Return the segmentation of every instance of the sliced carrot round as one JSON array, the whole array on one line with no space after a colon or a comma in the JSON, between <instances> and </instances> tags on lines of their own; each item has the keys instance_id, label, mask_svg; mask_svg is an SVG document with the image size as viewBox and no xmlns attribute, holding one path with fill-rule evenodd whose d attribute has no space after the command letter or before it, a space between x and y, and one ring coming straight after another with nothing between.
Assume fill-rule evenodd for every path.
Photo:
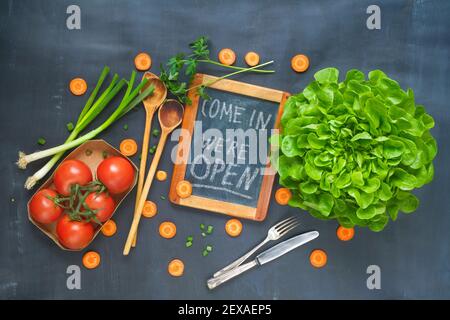
<instances>
[{"instance_id":1,"label":"sliced carrot round","mask_svg":"<svg viewBox=\"0 0 450 320\"><path fill-rule=\"evenodd\" d=\"M309 258L310 260L311 265L317 268L320 268L325 266L327 262L327 256L326 252L320 249L317 249L312 251Z\"/></svg>"},{"instance_id":2,"label":"sliced carrot round","mask_svg":"<svg viewBox=\"0 0 450 320\"><path fill-rule=\"evenodd\" d=\"M291 191L287 188L280 188L276 191L275 195L275 199L278 204L283 205L287 205L292 196L292 195Z\"/></svg>"},{"instance_id":3,"label":"sliced carrot round","mask_svg":"<svg viewBox=\"0 0 450 320\"><path fill-rule=\"evenodd\" d=\"M169 222L165 221L167 222L162 222L159 227L159 232L161 236L162 237L168 239L175 237L176 233L176 226L173 222Z\"/></svg>"},{"instance_id":4,"label":"sliced carrot round","mask_svg":"<svg viewBox=\"0 0 450 320\"><path fill-rule=\"evenodd\" d=\"M152 60L149 54L148 54L144 52L140 52L134 59L134 63L137 70L142 71L144 71L149 70L152 64Z\"/></svg>"},{"instance_id":5,"label":"sliced carrot round","mask_svg":"<svg viewBox=\"0 0 450 320\"><path fill-rule=\"evenodd\" d=\"M192 186L190 182L185 180L181 180L183 181L179 181L176 186L176 191L177 195L181 198L186 198L192 195Z\"/></svg>"},{"instance_id":6,"label":"sliced carrot round","mask_svg":"<svg viewBox=\"0 0 450 320\"><path fill-rule=\"evenodd\" d=\"M309 67L310 61L309 63L309 59L306 55L300 54L296 55L291 59L291 66L294 71L298 72L302 72L306 71Z\"/></svg>"},{"instance_id":7,"label":"sliced carrot round","mask_svg":"<svg viewBox=\"0 0 450 320\"><path fill-rule=\"evenodd\" d=\"M174 259L168 263L168 273L171 275L175 277L179 277L183 275L184 271L184 262L179 259Z\"/></svg>"},{"instance_id":8,"label":"sliced carrot round","mask_svg":"<svg viewBox=\"0 0 450 320\"><path fill-rule=\"evenodd\" d=\"M83 265L88 269L93 269L99 266L99 265L101 261L100 255L97 252L93 251L89 251L84 254L82 260Z\"/></svg>"},{"instance_id":9,"label":"sliced carrot round","mask_svg":"<svg viewBox=\"0 0 450 320\"><path fill-rule=\"evenodd\" d=\"M339 240L340 239L342 241L347 241L351 240L354 236L355 233L354 228L346 228L342 226L339 226L337 229L336 233Z\"/></svg>"},{"instance_id":10,"label":"sliced carrot round","mask_svg":"<svg viewBox=\"0 0 450 320\"><path fill-rule=\"evenodd\" d=\"M157 205L152 201L146 200L142 211L142 215L145 217L149 218L154 217L157 213Z\"/></svg>"},{"instance_id":11,"label":"sliced carrot round","mask_svg":"<svg viewBox=\"0 0 450 320\"><path fill-rule=\"evenodd\" d=\"M225 226L225 230L227 234L233 237L236 237L240 235L242 231L243 227L241 222L237 219L234 218L227 221Z\"/></svg>"},{"instance_id":12,"label":"sliced carrot round","mask_svg":"<svg viewBox=\"0 0 450 320\"><path fill-rule=\"evenodd\" d=\"M234 64L236 60L236 56L235 52L231 49L227 48L225 48L219 51L218 58L221 63L225 65L230 65Z\"/></svg>"},{"instance_id":13,"label":"sliced carrot round","mask_svg":"<svg viewBox=\"0 0 450 320\"><path fill-rule=\"evenodd\" d=\"M250 51L245 56L245 62L251 67L255 66L259 64L260 58L258 54L256 52Z\"/></svg>"},{"instance_id":14,"label":"sliced carrot round","mask_svg":"<svg viewBox=\"0 0 450 320\"><path fill-rule=\"evenodd\" d=\"M136 141L133 139L125 139L121 141L120 146L119 148L121 153L126 156L132 156L137 153L137 152L138 147Z\"/></svg>"},{"instance_id":15,"label":"sliced carrot round","mask_svg":"<svg viewBox=\"0 0 450 320\"><path fill-rule=\"evenodd\" d=\"M75 78L71 80L69 84L69 88L72 94L79 96L79 95L83 95L87 90L87 84L85 80L81 78Z\"/></svg>"},{"instance_id":16,"label":"sliced carrot round","mask_svg":"<svg viewBox=\"0 0 450 320\"><path fill-rule=\"evenodd\" d=\"M104 223L101 229L102 234L109 237L115 234L117 230L117 227L115 222L111 219Z\"/></svg>"},{"instance_id":17,"label":"sliced carrot round","mask_svg":"<svg viewBox=\"0 0 450 320\"><path fill-rule=\"evenodd\" d=\"M162 170L158 170L156 174L156 176L157 180L161 181L165 181L167 178L167 174L166 172Z\"/></svg>"}]
</instances>

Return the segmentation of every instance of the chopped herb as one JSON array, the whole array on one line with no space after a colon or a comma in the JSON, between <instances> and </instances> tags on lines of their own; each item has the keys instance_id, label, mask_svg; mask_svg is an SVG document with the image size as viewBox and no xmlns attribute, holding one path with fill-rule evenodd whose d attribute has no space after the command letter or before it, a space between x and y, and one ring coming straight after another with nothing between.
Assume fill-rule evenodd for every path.
<instances>
[{"instance_id":1,"label":"chopped herb","mask_svg":"<svg viewBox=\"0 0 450 320\"><path fill-rule=\"evenodd\" d=\"M66 124L67 129L70 133L74 128L74 124L71 122L70 122Z\"/></svg>"},{"instance_id":2,"label":"chopped herb","mask_svg":"<svg viewBox=\"0 0 450 320\"><path fill-rule=\"evenodd\" d=\"M262 70L260 68L269 64L273 63L273 60L250 68L244 68L236 66L232 66L226 65L214 60L210 59L210 52L208 46L208 37L202 36L189 45L191 52L188 54L180 53L170 58L165 65L161 64L160 69L160 78L166 86L169 92L173 95L182 103L191 104L191 101L188 96L188 91L194 88L197 88L198 94L205 99L209 98L205 91L205 87L210 85L214 82L209 82L203 85L200 85L188 88L188 82L182 80L181 77L186 76L191 81L197 70L199 63L203 63L210 64L221 67L236 70L236 71L220 77L220 79L227 78L243 72L252 71L262 73L273 73L273 70Z\"/></svg>"},{"instance_id":3,"label":"chopped herb","mask_svg":"<svg viewBox=\"0 0 450 320\"><path fill-rule=\"evenodd\" d=\"M200 234L204 237L206 237L206 233L204 232L203 232Z\"/></svg>"},{"instance_id":4,"label":"chopped herb","mask_svg":"<svg viewBox=\"0 0 450 320\"><path fill-rule=\"evenodd\" d=\"M187 246L185 247L191 247L192 246L192 242L188 241L188 243L187 241L185 245Z\"/></svg>"},{"instance_id":5,"label":"chopped herb","mask_svg":"<svg viewBox=\"0 0 450 320\"><path fill-rule=\"evenodd\" d=\"M153 154L154 154L156 150L156 146L152 146L149 150L150 153Z\"/></svg>"},{"instance_id":6,"label":"chopped herb","mask_svg":"<svg viewBox=\"0 0 450 320\"><path fill-rule=\"evenodd\" d=\"M203 250L202 254L204 257L208 255L209 253L209 251L205 250Z\"/></svg>"},{"instance_id":7,"label":"chopped herb","mask_svg":"<svg viewBox=\"0 0 450 320\"><path fill-rule=\"evenodd\" d=\"M187 242L192 242L193 240L193 236L188 236L187 238Z\"/></svg>"},{"instance_id":8,"label":"chopped herb","mask_svg":"<svg viewBox=\"0 0 450 320\"><path fill-rule=\"evenodd\" d=\"M166 197L161 195L161 197L160 195L161 200L165 200L166 198Z\"/></svg>"},{"instance_id":9,"label":"chopped herb","mask_svg":"<svg viewBox=\"0 0 450 320\"><path fill-rule=\"evenodd\" d=\"M93 151L92 153L92 150L88 149L85 150L85 155L88 156L92 155Z\"/></svg>"},{"instance_id":10,"label":"chopped herb","mask_svg":"<svg viewBox=\"0 0 450 320\"><path fill-rule=\"evenodd\" d=\"M203 224L204 223L200 224L200 229L203 230L205 229L205 225Z\"/></svg>"},{"instance_id":11,"label":"chopped herb","mask_svg":"<svg viewBox=\"0 0 450 320\"><path fill-rule=\"evenodd\" d=\"M42 137L40 137L37 142L39 145L44 145L46 142L46 140Z\"/></svg>"},{"instance_id":12,"label":"chopped herb","mask_svg":"<svg viewBox=\"0 0 450 320\"><path fill-rule=\"evenodd\" d=\"M212 234L214 227L212 225L208 225L206 232L208 234Z\"/></svg>"},{"instance_id":13,"label":"chopped herb","mask_svg":"<svg viewBox=\"0 0 450 320\"><path fill-rule=\"evenodd\" d=\"M159 129L155 129L152 131L152 135L155 137L158 137L160 133L160 130Z\"/></svg>"},{"instance_id":14,"label":"chopped herb","mask_svg":"<svg viewBox=\"0 0 450 320\"><path fill-rule=\"evenodd\" d=\"M211 245L207 245L205 249L206 251L211 252L212 250L212 246Z\"/></svg>"},{"instance_id":15,"label":"chopped herb","mask_svg":"<svg viewBox=\"0 0 450 320\"><path fill-rule=\"evenodd\" d=\"M108 156L108 155L107 151L103 151L102 154L102 156L105 160Z\"/></svg>"},{"instance_id":16,"label":"chopped herb","mask_svg":"<svg viewBox=\"0 0 450 320\"><path fill-rule=\"evenodd\" d=\"M124 130L128 130L128 124L125 124L123 127Z\"/></svg>"}]
</instances>

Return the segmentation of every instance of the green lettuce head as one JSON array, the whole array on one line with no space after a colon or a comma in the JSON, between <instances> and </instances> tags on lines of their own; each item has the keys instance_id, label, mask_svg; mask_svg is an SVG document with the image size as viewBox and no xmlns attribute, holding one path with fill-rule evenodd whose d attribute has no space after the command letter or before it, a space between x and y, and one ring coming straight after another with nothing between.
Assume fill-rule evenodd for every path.
<instances>
[{"instance_id":1,"label":"green lettuce head","mask_svg":"<svg viewBox=\"0 0 450 320\"><path fill-rule=\"evenodd\" d=\"M312 82L302 92L289 98L285 105L281 121L282 129L281 134L272 137L272 144L279 147L279 157L272 160L280 176L280 184L290 189L293 195L288 205L309 211L314 217L325 219L336 219L343 227L366 226L375 231L382 231L389 219L396 220L399 211L410 213L416 210L419 201L410 191L432 181L434 171L433 160L437 152L437 143L429 131L434 125L434 121L423 106L415 104L413 91L409 89L405 92L398 83L379 70L369 71L368 80L360 70L349 70L343 82L338 82L339 71L334 68L326 68L316 73Z\"/></svg>"}]
</instances>

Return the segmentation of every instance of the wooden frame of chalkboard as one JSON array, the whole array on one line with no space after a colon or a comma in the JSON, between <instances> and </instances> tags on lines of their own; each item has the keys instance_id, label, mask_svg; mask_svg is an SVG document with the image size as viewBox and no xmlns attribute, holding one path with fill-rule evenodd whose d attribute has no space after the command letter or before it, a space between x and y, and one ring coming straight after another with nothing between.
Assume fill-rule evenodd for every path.
<instances>
[{"instance_id":1,"label":"wooden frame of chalkboard","mask_svg":"<svg viewBox=\"0 0 450 320\"><path fill-rule=\"evenodd\" d=\"M191 144L193 137L194 125L199 107L200 98L195 90L189 90L189 97L192 103L190 105L186 105L182 124L182 128L185 133L189 133L190 141L183 141L183 135L180 135L179 141L169 195L170 201L175 204L191 207L257 221L262 221L266 217L275 176L275 172L269 173L270 163L265 166L256 206L255 207L232 202L228 202L193 194L186 198L180 198L176 191L176 186L179 181L185 180L187 165L185 160L189 152L185 153L182 150L190 150ZM285 101L289 97L289 93L278 90L262 87L246 83L225 79L220 80L216 77L204 74L196 74L191 83L191 88L197 86L208 84L208 88L252 98L264 100L274 103L278 108L275 112L276 116L274 123L273 129L278 129Z\"/></svg>"}]
</instances>

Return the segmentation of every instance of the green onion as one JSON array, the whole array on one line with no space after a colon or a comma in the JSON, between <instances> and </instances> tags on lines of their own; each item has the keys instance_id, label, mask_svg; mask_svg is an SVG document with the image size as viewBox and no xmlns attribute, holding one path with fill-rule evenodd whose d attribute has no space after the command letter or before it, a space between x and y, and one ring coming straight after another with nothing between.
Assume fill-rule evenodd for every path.
<instances>
[{"instance_id":1,"label":"green onion","mask_svg":"<svg viewBox=\"0 0 450 320\"><path fill-rule=\"evenodd\" d=\"M41 137L37 140L37 143L40 145L44 145L46 142L45 138Z\"/></svg>"},{"instance_id":2,"label":"green onion","mask_svg":"<svg viewBox=\"0 0 450 320\"><path fill-rule=\"evenodd\" d=\"M210 225L208 225L206 232L208 234L212 234L214 227Z\"/></svg>"},{"instance_id":3,"label":"green onion","mask_svg":"<svg viewBox=\"0 0 450 320\"><path fill-rule=\"evenodd\" d=\"M160 130L158 129L154 129L153 131L152 129L152 134L154 137L158 137L160 133Z\"/></svg>"},{"instance_id":4,"label":"green onion","mask_svg":"<svg viewBox=\"0 0 450 320\"><path fill-rule=\"evenodd\" d=\"M204 232L201 233L202 237L206 237L206 233Z\"/></svg>"},{"instance_id":5,"label":"green onion","mask_svg":"<svg viewBox=\"0 0 450 320\"><path fill-rule=\"evenodd\" d=\"M191 247L192 246L192 242L191 241L187 241L185 245L187 246L185 247Z\"/></svg>"},{"instance_id":6,"label":"green onion","mask_svg":"<svg viewBox=\"0 0 450 320\"><path fill-rule=\"evenodd\" d=\"M205 249L206 251L211 252L212 250L212 246L211 245L207 245Z\"/></svg>"},{"instance_id":7,"label":"green onion","mask_svg":"<svg viewBox=\"0 0 450 320\"><path fill-rule=\"evenodd\" d=\"M100 88L109 72L109 67L105 66L98 80L95 88L88 99L80 115L76 125L74 129L66 140L65 143L69 142L75 139L81 130L81 128L77 128L83 117L86 112L91 108L94 101ZM64 153L63 151L57 154L56 154L39 170L32 176L27 179L25 183L25 188L30 189L40 180L47 174L63 155ZM20 158L18 164L19 168L25 168L27 164L26 162L21 162ZM109 87L106 91L108 91L115 83L113 78L113 80ZM102 99L103 94L97 101ZM19 153L19 157L22 153Z\"/></svg>"},{"instance_id":8,"label":"green onion","mask_svg":"<svg viewBox=\"0 0 450 320\"><path fill-rule=\"evenodd\" d=\"M202 222L200 225L200 229L203 230L205 229L205 226Z\"/></svg>"},{"instance_id":9,"label":"green onion","mask_svg":"<svg viewBox=\"0 0 450 320\"><path fill-rule=\"evenodd\" d=\"M73 131L74 127L74 124L71 122L70 122L66 124L67 129L69 132Z\"/></svg>"},{"instance_id":10,"label":"green onion","mask_svg":"<svg viewBox=\"0 0 450 320\"><path fill-rule=\"evenodd\" d=\"M193 240L193 236L188 236L187 238L187 242L192 242Z\"/></svg>"},{"instance_id":11,"label":"green onion","mask_svg":"<svg viewBox=\"0 0 450 320\"><path fill-rule=\"evenodd\" d=\"M205 258L209 253L209 251L205 250L203 250L202 254Z\"/></svg>"},{"instance_id":12,"label":"green onion","mask_svg":"<svg viewBox=\"0 0 450 320\"><path fill-rule=\"evenodd\" d=\"M34 153L29 156L19 152L19 160L17 163L21 168L25 168L27 164L36 160L56 154L78 146L79 145L95 137L106 129L132 109L144 99L144 98L153 93L154 86L150 86L141 93L138 93L146 84L148 80L144 79L132 92L131 89L136 74L133 70L128 86L127 90L121 102L114 112L99 127L76 139L56 147ZM104 109L103 100L94 111L89 110L79 124L80 128L84 128L98 114L98 110ZM126 82L123 78L111 91L115 95ZM104 99L110 101L109 96ZM75 132L78 126L78 124L74 131Z\"/></svg>"},{"instance_id":13,"label":"green onion","mask_svg":"<svg viewBox=\"0 0 450 320\"><path fill-rule=\"evenodd\" d=\"M151 154L154 154L156 150L157 147L156 146L152 146L149 150L150 155Z\"/></svg>"},{"instance_id":14,"label":"green onion","mask_svg":"<svg viewBox=\"0 0 450 320\"><path fill-rule=\"evenodd\" d=\"M166 197L161 195L160 198L162 200L166 200Z\"/></svg>"},{"instance_id":15,"label":"green onion","mask_svg":"<svg viewBox=\"0 0 450 320\"><path fill-rule=\"evenodd\" d=\"M123 127L123 128L125 131L128 130L128 124L125 124Z\"/></svg>"}]
</instances>

